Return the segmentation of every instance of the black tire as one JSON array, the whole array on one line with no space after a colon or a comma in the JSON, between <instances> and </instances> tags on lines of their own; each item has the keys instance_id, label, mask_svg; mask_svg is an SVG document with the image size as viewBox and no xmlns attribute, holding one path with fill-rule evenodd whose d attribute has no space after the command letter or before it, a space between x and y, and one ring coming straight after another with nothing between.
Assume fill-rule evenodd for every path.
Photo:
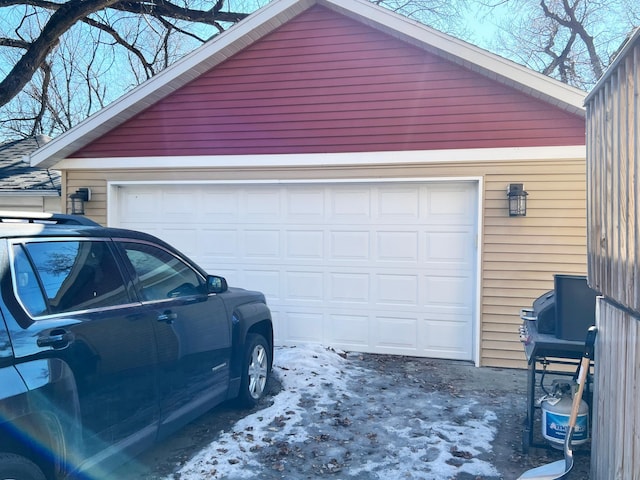
<instances>
[{"instance_id":1,"label":"black tire","mask_svg":"<svg viewBox=\"0 0 640 480\"><path fill-rule=\"evenodd\" d=\"M246 339L245 348L243 359L242 376L238 400L241 405L247 407L255 406L263 397L267 391L268 383L271 371L271 353L268 343L264 337L258 334L248 334Z\"/></svg>"},{"instance_id":2,"label":"black tire","mask_svg":"<svg viewBox=\"0 0 640 480\"><path fill-rule=\"evenodd\" d=\"M25 457L11 453L0 453L0 480L47 480L41 469L34 463Z\"/></svg>"}]
</instances>

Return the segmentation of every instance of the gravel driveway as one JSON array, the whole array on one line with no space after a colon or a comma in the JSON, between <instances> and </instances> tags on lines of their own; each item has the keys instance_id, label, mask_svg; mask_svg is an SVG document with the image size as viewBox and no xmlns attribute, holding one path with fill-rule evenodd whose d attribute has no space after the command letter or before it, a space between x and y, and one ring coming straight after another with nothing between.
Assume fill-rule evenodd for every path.
<instances>
[{"instance_id":1,"label":"gravel driveway","mask_svg":"<svg viewBox=\"0 0 640 480\"><path fill-rule=\"evenodd\" d=\"M302 347L297 349L283 348L276 349L274 375L270 394L263 404L249 412L235 410L232 405L224 405L198 420L152 450L118 470L112 477L135 480L206 479L232 480L246 478L265 480L286 479L295 480L325 478L366 480L423 479L514 479L528 469L563 458L559 451L535 450L528 455L520 453L526 398L526 371L510 369L478 368L464 362L393 356L334 352L320 347ZM588 480L589 448L582 447L576 453L576 463L569 479Z\"/></svg>"}]
</instances>

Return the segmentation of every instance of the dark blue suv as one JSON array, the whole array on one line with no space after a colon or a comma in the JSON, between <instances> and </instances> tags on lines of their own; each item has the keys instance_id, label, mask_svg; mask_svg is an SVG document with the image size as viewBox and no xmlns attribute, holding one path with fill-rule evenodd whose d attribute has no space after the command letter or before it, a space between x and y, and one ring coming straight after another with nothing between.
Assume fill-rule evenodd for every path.
<instances>
[{"instance_id":1,"label":"dark blue suv","mask_svg":"<svg viewBox=\"0 0 640 480\"><path fill-rule=\"evenodd\" d=\"M108 470L117 463L121 463L223 401L234 398L243 405L253 406L265 394L273 360L273 330L270 312L261 293L228 287L223 277L209 275L167 243L141 232L101 227L93 222L68 216L20 219L0 215L0 480L32 480L68 478L108 478Z\"/></svg>"}]
</instances>

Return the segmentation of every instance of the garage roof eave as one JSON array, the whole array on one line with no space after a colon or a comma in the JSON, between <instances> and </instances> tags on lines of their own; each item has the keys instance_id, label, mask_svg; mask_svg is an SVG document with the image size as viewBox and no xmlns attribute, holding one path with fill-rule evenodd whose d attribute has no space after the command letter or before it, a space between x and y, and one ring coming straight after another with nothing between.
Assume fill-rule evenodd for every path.
<instances>
[{"instance_id":1,"label":"garage roof eave","mask_svg":"<svg viewBox=\"0 0 640 480\"><path fill-rule=\"evenodd\" d=\"M586 93L475 46L364 0L274 0L183 58L34 152L29 157L31 165L49 169L77 151L199 76L265 36L316 4L331 9L432 53L577 115L585 116L584 102Z\"/></svg>"}]
</instances>

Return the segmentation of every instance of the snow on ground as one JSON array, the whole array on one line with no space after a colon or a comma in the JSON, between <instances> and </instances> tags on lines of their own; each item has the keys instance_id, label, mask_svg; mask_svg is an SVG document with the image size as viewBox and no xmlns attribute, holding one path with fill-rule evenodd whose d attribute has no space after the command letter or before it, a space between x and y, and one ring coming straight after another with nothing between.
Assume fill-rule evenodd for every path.
<instances>
[{"instance_id":1,"label":"snow on ground","mask_svg":"<svg viewBox=\"0 0 640 480\"><path fill-rule=\"evenodd\" d=\"M496 417L493 412L484 410L474 401L425 387L419 379L408 375L395 379L360 366L351 355L345 355L323 347L310 345L292 348L282 347L275 350L274 373L282 384L282 390L273 397L273 404L245 417L187 463L172 478L187 480L259 478L263 480L281 478L301 480L331 474L340 479L412 479L439 480L453 478L462 473L485 478L500 478L495 466L479 458L490 449L496 434Z\"/></svg>"}]
</instances>

